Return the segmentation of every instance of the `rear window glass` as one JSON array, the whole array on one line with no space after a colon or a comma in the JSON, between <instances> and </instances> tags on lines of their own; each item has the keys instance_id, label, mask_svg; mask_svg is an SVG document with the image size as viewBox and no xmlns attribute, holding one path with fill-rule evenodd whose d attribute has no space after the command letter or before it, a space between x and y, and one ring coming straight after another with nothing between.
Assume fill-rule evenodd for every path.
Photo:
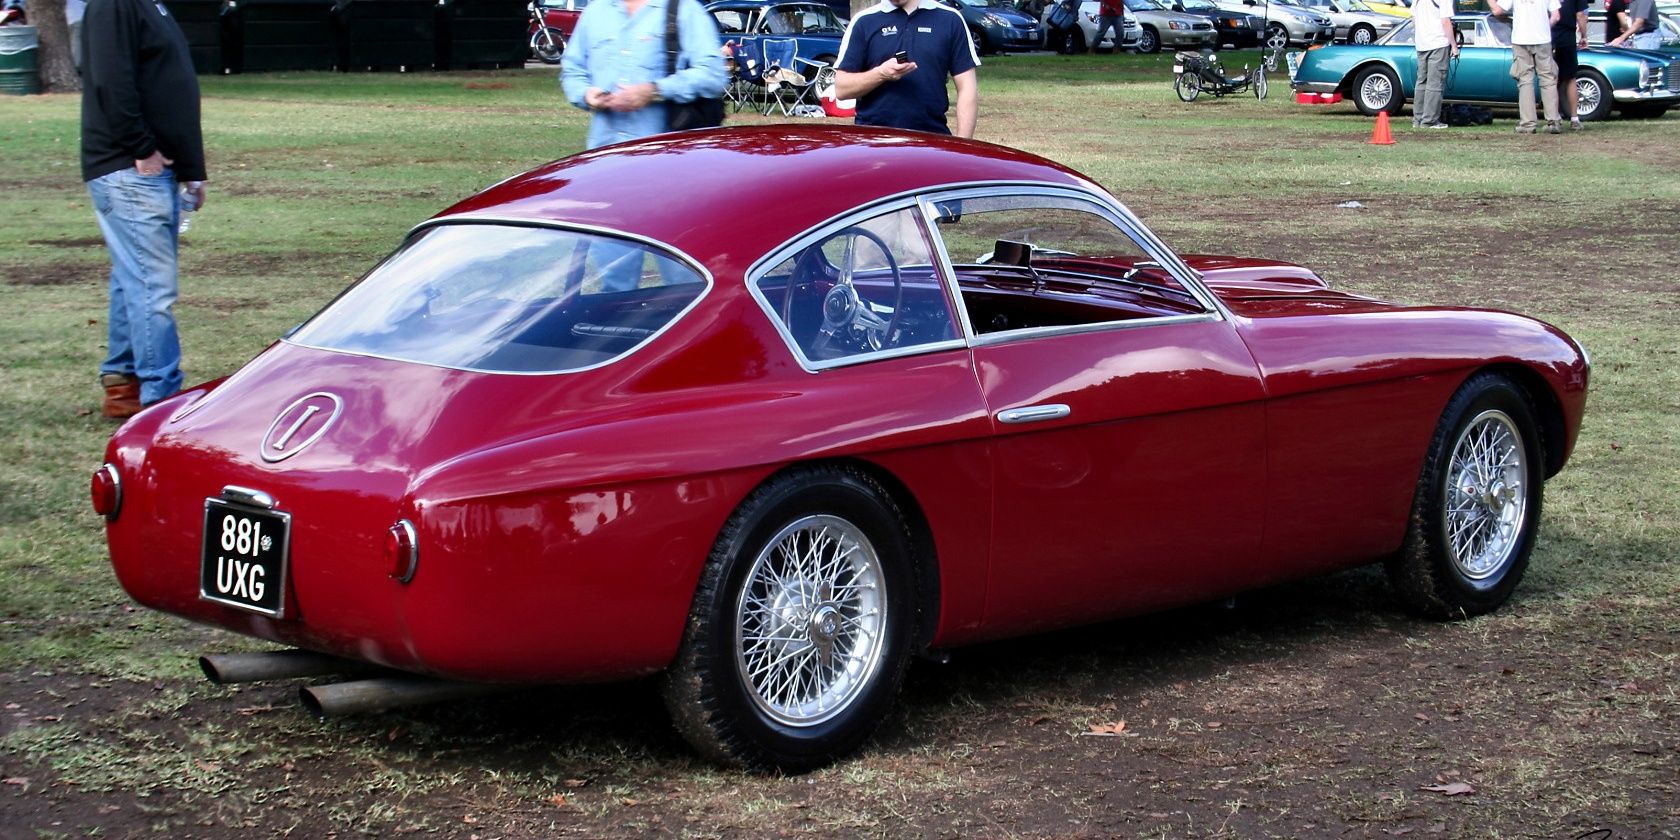
<instances>
[{"instance_id":1,"label":"rear window glass","mask_svg":"<svg viewBox=\"0 0 1680 840\"><path fill-rule=\"evenodd\" d=\"M646 245L597 234L548 228L481 224L439 225L422 231L293 334L289 340L304 345L441 366L500 372L560 372L598 365L633 351L686 310L707 289L707 281L696 270Z\"/></svg>"}]
</instances>

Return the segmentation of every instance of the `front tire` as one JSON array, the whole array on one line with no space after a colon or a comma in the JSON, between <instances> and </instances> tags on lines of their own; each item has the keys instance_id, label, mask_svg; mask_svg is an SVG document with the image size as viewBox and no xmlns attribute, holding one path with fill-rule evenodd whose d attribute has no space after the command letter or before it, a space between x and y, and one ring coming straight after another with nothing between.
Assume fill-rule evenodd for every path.
<instances>
[{"instance_id":1,"label":"front tire","mask_svg":"<svg viewBox=\"0 0 1680 840\"><path fill-rule=\"evenodd\" d=\"M565 48L565 40L563 32L557 28L551 27L544 27L532 33L530 40L530 49L533 56L544 63L552 65L559 64Z\"/></svg>"},{"instance_id":2,"label":"front tire","mask_svg":"<svg viewBox=\"0 0 1680 840\"><path fill-rule=\"evenodd\" d=\"M1289 43L1289 34L1287 28L1282 24L1273 22L1267 26L1264 44L1267 48L1274 50L1281 50L1286 49Z\"/></svg>"},{"instance_id":3,"label":"front tire","mask_svg":"<svg viewBox=\"0 0 1680 840\"><path fill-rule=\"evenodd\" d=\"M1523 577L1536 537L1541 512L1544 471L1542 442L1533 404L1526 393L1509 379L1494 373L1480 373L1467 380L1448 402L1432 439L1415 493L1406 541L1399 555L1387 563L1389 577L1401 600L1414 611L1440 620L1486 614L1504 603Z\"/></svg>"},{"instance_id":4,"label":"front tire","mask_svg":"<svg viewBox=\"0 0 1680 840\"><path fill-rule=\"evenodd\" d=\"M1085 40L1081 30L1075 26L1058 35L1058 52L1065 55L1079 54L1085 52Z\"/></svg>"},{"instance_id":5,"label":"front tire","mask_svg":"<svg viewBox=\"0 0 1680 840\"><path fill-rule=\"evenodd\" d=\"M1606 79L1596 71L1589 68L1580 68L1574 80L1577 93L1577 116L1585 122L1607 119L1613 107L1613 90Z\"/></svg>"},{"instance_id":6,"label":"front tire","mask_svg":"<svg viewBox=\"0 0 1680 840\"><path fill-rule=\"evenodd\" d=\"M1161 47L1161 41L1158 33L1154 27L1146 26L1142 28L1136 48L1138 52L1152 54L1158 52Z\"/></svg>"},{"instance_id":7,"label":"front tire","mask_svg":"<svg viewBox=\"0 0 1680 840\"><path fill-rule=\"evenodd\" d=\"M734 513L719 536L698 585L679 655L665 678L663 695L676 727L698 751L724 764L798 774L828 764L860 747L890 709L906 667L917 603L909 535L902 513L882 486L862 471L841 467L814 467L783 473L753 492Z\"/></svg>"},{"instance_id":8,"label":"front tire","mask_svg":"<svg viewBox=\"0 0 1680 840\"><path fill-rule=\"evenodd\" d=\"M1376 32L1375 28L1367 24L1358 24L1349 29L1348 39L1349 43L1359 45L1366 45L1372 43L1376 40Z\"/></svg>"},{"instance_id":9,"label":"front tire","mask_svg":"<svg viewBox=\"0 0 1680 840\"><path fill-rule=\"evenodd\" d=\"M1382 66L1364 68L1355 78L1352 87L1354 104L1363 115L1374 116L1386 110L1391 116L1399 113L1405 102L1405 96L1398 79L1392 71Z\"/></svg>"}]
</instances>

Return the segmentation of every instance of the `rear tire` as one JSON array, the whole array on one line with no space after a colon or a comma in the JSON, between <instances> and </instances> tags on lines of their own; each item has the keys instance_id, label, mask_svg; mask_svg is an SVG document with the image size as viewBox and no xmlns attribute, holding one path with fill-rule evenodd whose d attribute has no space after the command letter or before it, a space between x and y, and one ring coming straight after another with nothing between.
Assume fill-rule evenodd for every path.
<instances>
[{"instance_id":1,"label":"rear tire","mask_svg":"<svg viewBox=\"0 0 1680 840\"><path fill-rule=\"evenodd\" d=\"M1058 52L1065 55L1079 54L1085 52L1085 41L1082 32L1079 28L1075 27L1061 33L1057 38Z\"/></svg>"},{"instance_id":2,"label":"rear tire","mask_svg":"<svg viewBox=\"0 0 1680 840\"><path fill-rule=\"evenodd\" d=\"M1398 114L1405 104L1405 96L1398 79L1392 71L1383 66L1366 67L1355 76L1352 86L1354 104L1363 115L1374 116L1386 110L1391 116Z\"/></svg>"},{"instance_id":3,"label":"rear tire","mask_svg":"<svg viewBox=\"0 0 1680 840\"><path fill-rule=\"evenodd\" d=\"M1375 28L1367 24L1358 24L1349 29L1348 42L1352 44L1363 45L1373 43L1376 39L1376 32Z\"/></svg>"},{"instance_id":4,"label":"rear tire","mask_svg":"<svg viewBox=\"0 0 1680 840\"><path fill-rule=\"evenodd\" d=\"M665 676L663 695L676 728L702 753L724 764L798 774L828 764L860 747L885 716L896 696L906 667L918 601L909 533L902 513L885 489L866 473L845 467L825 466L789 471L755 490L732 515L719 535L699 581L678 657Z\"/></svg>"},{"instance_id":5,"label":"rear tire","mask_svg":"<svg viewBox=\"0 0 1680 840\"><path fill-rule=\"evenodd\" d=\"M1195 73L1186 72L1181 74L1176 78L1174 86L1175 92L1183 102L1193 102L1198 96L1200 92L1200 80Z\"/></svg>"},{"instance_id":6,"label":"rear tire","mask_svg":"<svg viewBox=\"0 0 1680 840\"><path fill-rule=\"evenodd\" d=\"M1481 373L1469 378L1450 399L1430 443L1415 495L1405 543L1399 555L1387 562L1388 575L1401 600L1413 611L1438 619L1462 618L1487 613L1504 603L1523 577L1536 537L1541 513L1544 473L1544 448L1531 399L1520 387L1499 374Z\"/></svg>"}]
</instances>

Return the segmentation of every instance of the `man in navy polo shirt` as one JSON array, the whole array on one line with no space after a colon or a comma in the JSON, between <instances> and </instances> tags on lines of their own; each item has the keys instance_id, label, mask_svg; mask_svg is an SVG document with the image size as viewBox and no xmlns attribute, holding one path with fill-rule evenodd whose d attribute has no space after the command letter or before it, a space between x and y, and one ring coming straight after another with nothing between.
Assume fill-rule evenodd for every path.
<instances>
[{"instance_id":1,"label":"man in navy polo shirt","mask_svg":"<svg viewBox=\"0 0 1680 840\"><path fill-rule=\"evenodd\" d=\"M978 113L977 56L961 13L934 0L884 0L854 17L843 40L836 81L837 99L858 99L856 123L951 134L946 117L949 101L944 80L949 73L957 91L956 136L972 138Z\"/></svg>"}]
</instances>

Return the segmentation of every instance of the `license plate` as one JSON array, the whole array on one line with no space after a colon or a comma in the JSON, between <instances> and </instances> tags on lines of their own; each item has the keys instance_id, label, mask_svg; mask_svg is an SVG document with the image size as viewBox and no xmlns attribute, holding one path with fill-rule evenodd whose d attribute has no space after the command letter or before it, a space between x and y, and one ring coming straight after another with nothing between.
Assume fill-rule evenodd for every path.
<instances>
[{"instance_id":1,"label":"license plate","mask_svg":"<svg viewBox=\"0 0 1680 840\"><path fill-rule=\"evenodd\" d=\"M212 498L206 500L202 549L200 594L203 599L275 617L281 617L285 602L285 585L290 514L248 507Z\"/></svg>"},{"instance_id":2,"label":"license plate","mask_svg":"<svg viewBox=\"0 0 1680 840\"><path fill-rule=\"evenodd\" d=\"M1175 75L1184 73L1184 66L1181 64L1174 64L1173 67L1173 72Z\"/></svg>"}]
</instances>

